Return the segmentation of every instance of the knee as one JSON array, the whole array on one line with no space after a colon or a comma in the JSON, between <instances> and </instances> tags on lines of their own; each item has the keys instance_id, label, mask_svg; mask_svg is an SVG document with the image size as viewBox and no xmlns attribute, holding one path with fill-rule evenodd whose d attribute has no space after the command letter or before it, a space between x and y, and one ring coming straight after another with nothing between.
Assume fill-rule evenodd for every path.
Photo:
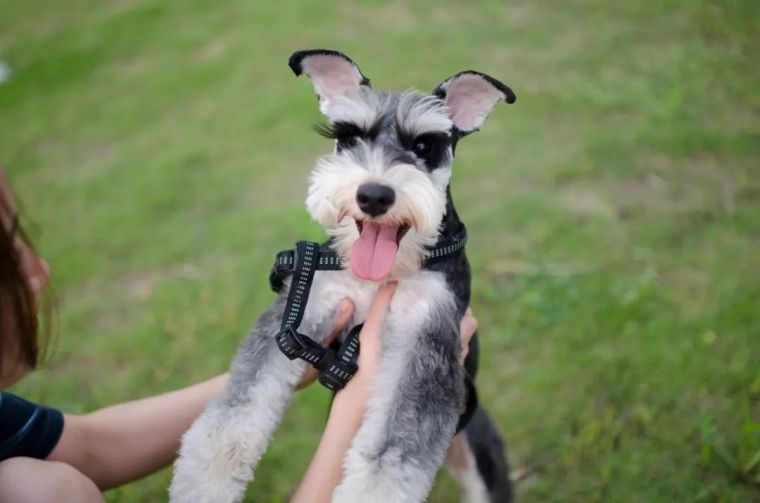
<instances>
[{"instance_id":1,"label":"knee","mask_svg":"<svg viewBox=\"0 0 760 503\"><path fill-rule=\"evenodd\" d=\"M104 500L97 486L88 478L72 466L61 462L45 461L23 458L13 458L0 462L0 503L18 503L48 501L74 501L88 503L102 503Z\"/></svg>"}]
</instances>

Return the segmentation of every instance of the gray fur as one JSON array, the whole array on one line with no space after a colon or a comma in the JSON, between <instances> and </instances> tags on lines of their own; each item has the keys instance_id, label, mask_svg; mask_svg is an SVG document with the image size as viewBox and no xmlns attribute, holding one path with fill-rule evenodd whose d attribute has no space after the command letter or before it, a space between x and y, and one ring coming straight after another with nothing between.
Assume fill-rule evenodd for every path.
<instances>
[{"instance_id":1,"label":"gray fur","mask_svg":"<svg viewBox=\"0 0 760 503\"><path fill-rule=\"evenodd\" d=\"M285 296L281 294L261 316L252 331L242 343L230 369L230 378L225 392L219 399L212 401L204 412L183 437L183 443L177 460L170 493L172 501L203 503L212 503L239 501L252 477L251 468L260 459L280 420L306 365L302 360L289 361L277 348L274 337L278 332L285 305ZM336 309L336 303L331 310L326 310L323 316L315 319L312 315L310 326L316 339L321 341L330 331L329 323Z\"/></svg>"},{"instance_id":2,"label":"gray fur","mask_svg":"<svg viewBox=\"0 0 760 503\"><path fill-rule=\"evenodd\" d=\"M464 390L462 378L462 369L458 363L458 357L460 350L459 335L449 310L439 309L430 319L431 323L420 334L400 384L393 394L392 406L386 418L386 423L376 449L363 453L370 464L375 464L378 471L383 470L384 465L401 478L422 477L422 481L416 480L416 484L429 483L421 488L427 492L432 481L429 474L434 474L442 461L450 441L454 434L457 420L463 408ZM391 481L391 484L401 485L403 481Z\"/></svg>"},{"instance_id":3,"label":"gray fur","mask_svg":"<svg viewBox=\"0 0 760 503\"><path fill-rule=\"evenodd\" d=\"M458 356L460 352L459 335L450 311L439 310L430 320L430 325L424 328L419 337L400 387L395 392L394 405L387 420L386 438L375 457L379 459L387 452L396 450L402 459L409 458L422 465L431 464L436 469L450 439L453 435L458 417L462 411L464 404L463 370L458 363Z\"/></svg>"},{"instance_id":4,"label":"gray fur","mask_svg":"<svg viewBox=\"0 0 760 503\"><path fill-rule=\"evenodd\" d=\"M245 391L257 380L257 374L265 367L265 363L275 357L278 349L272 342L279 329L285 306L285 295L280 295L273 303L261 316L252 332L244 340L240 346L231 366L227 390L223 396L221 401L224 407L230 408L243 405L247 399Z\"/></svg>"}]
</instances>

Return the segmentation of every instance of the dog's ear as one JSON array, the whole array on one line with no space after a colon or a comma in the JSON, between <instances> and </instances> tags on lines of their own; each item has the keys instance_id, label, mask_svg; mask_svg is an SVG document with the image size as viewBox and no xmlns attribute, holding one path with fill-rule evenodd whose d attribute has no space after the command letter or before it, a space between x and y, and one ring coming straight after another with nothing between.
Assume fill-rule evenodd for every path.
<instances>
[{"instance_id":1,"label":"dog's ear","mask_svg":"<svg viewBox=\"0 0 760 503\"><path fill-rule=\"evenodd\" d=\"M370 81L361 72L356 64L348 57L340 52L331 50L318 49L298 51L292 54L289 60L289 66L297 76L305 74L311 79L318 97L320 110L324 115L334 103L337 97L361 86L370 86Z\"/></svg>"},{"instance_id":2,"label":"dog's ear","mask_svg":"<svg viewBox=\"0 0 760 503\"><path fill-rule=\"evenodd\" d=\"M436 87L433 94L442 99L445 103L450 117L454 125L463 136L478 130L482 126L493 107L502 99L510 104L516 102L516 96L510 88L501 82L485 74L468 69L449 78Z\"/></svg>"}]
</instances>

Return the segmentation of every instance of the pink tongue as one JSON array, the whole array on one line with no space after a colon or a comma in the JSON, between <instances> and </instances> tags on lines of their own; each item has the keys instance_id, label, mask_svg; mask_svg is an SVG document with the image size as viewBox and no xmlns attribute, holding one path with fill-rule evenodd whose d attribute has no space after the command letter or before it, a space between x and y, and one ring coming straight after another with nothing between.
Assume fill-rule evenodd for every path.
<instances>
[{"instance_id":1,"label":"pink tongue","mask_svg":"<svg viewBox=\"0 0 760 503\"><path fill-rule=\"evenodd\" d=\"M373 222L365 221L359 238L352 247L351 254L351 264L354 274L360 278L367 280L378 281L389 275L398 249L396 240L398 227L391 225L380 225Z\"/></svg>"}]
</instances>

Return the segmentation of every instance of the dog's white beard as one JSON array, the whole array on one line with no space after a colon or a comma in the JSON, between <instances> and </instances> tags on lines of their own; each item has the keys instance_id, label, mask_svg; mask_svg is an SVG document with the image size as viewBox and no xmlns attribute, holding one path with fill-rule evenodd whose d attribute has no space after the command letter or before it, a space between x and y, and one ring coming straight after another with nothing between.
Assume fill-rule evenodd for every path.
<instances>
[{"instance_id":1,"label":"dog's white beard","mask_svg":"<svg viewBox=\"0 0 760 503\"><path fill-rule=\"evenodd\" d=\"M375 220L396 224L407 223L412 226L400 243L391 274L394 279L418 269L427 252L425 248L434 245L437 240L440 225L446 209L446 188L450 174L450 167L439 168L433 177L410 164L397 164L391 167L386 166L381 152L366 150L366 160L360 164L349 154L327 155L319 158L311 176L306 206L313 219L325 228L334 241L334 248L347 264L350 260L350 249L359 236L354 219L365 219L357 204L356 195L359 185L370 182L381 183L394 189L397 200L389 212ZM341 220L337 220L342 211L346 216Z\"/></svg>"}]
</instances>

